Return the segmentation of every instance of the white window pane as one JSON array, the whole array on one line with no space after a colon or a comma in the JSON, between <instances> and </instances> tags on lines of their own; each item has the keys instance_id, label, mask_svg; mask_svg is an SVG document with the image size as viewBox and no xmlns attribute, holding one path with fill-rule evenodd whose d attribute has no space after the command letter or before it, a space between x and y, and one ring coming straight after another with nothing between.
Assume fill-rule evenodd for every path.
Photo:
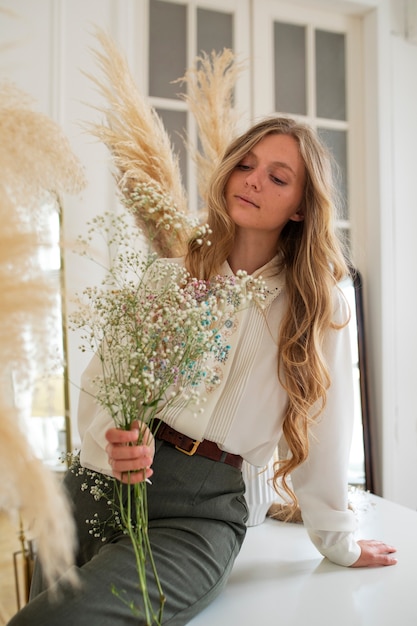
<instances>
[{"instance_id":1,"label":"white window pane","mask_svg":"<svg viewBox=\"0 0 417 626\"><path fill-rule=\"evenodd\" d=\"M318 132L321 138L332 154L337 166L337 168L334 174L341 203L340 209L342 213L338 217L343 220L348 220L348 202L347 179L348 174L347 169L347 135L346 131L340 130L318 128Z\"/></svg>"},{"instance_id":2,"label":"white window pane","mask_svg":"<svg viewBox=\"0 0 417 626\"><path fill-rule=\"evenodd\" d=\"M304 26L279 22L274 22L274 68L275 90L275 111L303 115L307 114L306 93L306 34Z\"/></svg>"},{"instance_id":3,"label":"white window pane","mask_svg":"<svg viewBox=\"0 0 417 626\"><path fill-rule=\"evenodd\" d=\"M318 117L330 119L342 120L346 120L346 87L345 64L345 34L330 32L322 30L317 30L315 34L316 48L316 86L317 100L316 105Z\"/></svg>"},{"instance_id":4,"label":"white window pane","mask_svg":"<svg viewBox=\"0 0 417 626\"><path fill-rule=\"evenodd\" d=\"M198 55L203 51L210 54L214 50L219 52L226 48L233 49L233 18L232 14L198 8L197 13L197 45Z\"/></svg>"},{"instance_id":5,"label":"white window pane","mask_svg":"<svg viewBox=\"0 0 417 626\"><path fill-rule=\"evenodd\" d=\"M184 75L186 69L187 21L186 6L160 0L151 0L150 6L149 29L150 27L149 45L149 96L177 99L179 90L178 84L170 84L175 80Z\"/></svg>"}]
</instances>

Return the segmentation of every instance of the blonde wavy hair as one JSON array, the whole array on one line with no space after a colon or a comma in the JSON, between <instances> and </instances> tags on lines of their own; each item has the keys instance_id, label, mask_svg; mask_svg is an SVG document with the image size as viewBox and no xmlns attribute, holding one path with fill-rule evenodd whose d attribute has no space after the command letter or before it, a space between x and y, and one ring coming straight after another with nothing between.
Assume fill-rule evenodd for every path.
<instances>
[{"instance_id":1,"label":"blonde wavy hair","mask_svg":"<svg viewBox=\"0 0 417 626\"><path fill-rule=\"evenodd\" d=\"M278 379L289 396L283 424L283 433L289 454L275 463L273 483L278 492L281 488L289 495L295 508L298 500L287 482L291 472L307 459L309 448L309 425L319 416L325 405L330 379L323 353L323 340L329 328L341 328L334 321L334 288L349 272L342 246L335 231L335 191L332 174L332 162L329 154L312 128L287 117L273 117L259 122L231 143L212 175L207 196L207 221L211 229L212 246L200 246L195 237L189 241L186 265L191 274L206 279L218 272L222 263L228 258L234 243L235 227L227 212L224 191L230 174L248 152L267 135L276 134L289 135L296 140L305 166L306 176L303 200L304 221L289 221L283 229L278 244L281 271L285 272L288 306L279 330L278 350L279 354Z\"/></svg>"}]
</instances>

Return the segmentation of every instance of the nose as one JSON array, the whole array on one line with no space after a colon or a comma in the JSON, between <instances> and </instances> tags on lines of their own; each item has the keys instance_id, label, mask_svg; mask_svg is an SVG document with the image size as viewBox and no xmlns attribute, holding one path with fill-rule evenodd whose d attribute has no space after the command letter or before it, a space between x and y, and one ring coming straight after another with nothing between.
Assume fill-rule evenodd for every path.
<instances>
[{"instance_id":1,"label":"nose","mask_svg":"<svg viewBox=\"0 0 417 626\"><path fill-rule=\"evenodd\" d=\"M259 189L260 187L260 178L259 173L256 168L254 168L248 172L246 177L245 184L255 189Z\"/></svg>"}]
</instances>

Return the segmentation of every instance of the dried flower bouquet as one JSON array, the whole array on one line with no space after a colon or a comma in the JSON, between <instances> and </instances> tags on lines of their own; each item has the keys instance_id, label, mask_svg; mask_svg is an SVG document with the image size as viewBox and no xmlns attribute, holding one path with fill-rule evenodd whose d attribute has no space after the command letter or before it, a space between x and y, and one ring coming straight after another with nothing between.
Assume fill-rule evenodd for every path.
<instances>
[{"instance_id":1,"label":"dried flower bouquet","mask_svg":"<svg viewBox=\"0 0 417 626\"><path fill-rule=\"evenodd\" d=\"M160 412L177 403L182 407L191 406L197 415L204 410L203 394L218 384L214 366L227 359L230 348L222 332L225 322L255 297L261 305L264 295L263 281L254 279L243 272L236 276L219 276L207 282L191 277L179 262L172 260L160 260L155 253L143 253L139 247L140 231L136 229L133 234L126 215L104 215L94 219L90 227L90 238L84 242L86 255L91 247L91 238L97 235L107 238L113 263L101 287L86 288L78 311L72 315L72 328L83 331L81 349L96 354L101 364L101 373L92 382L97 403L106 410L118 428L129 429L138 421L147 424L153 432ZM161 624L165 599L153 559L148 533L147 482L135 483L128 491L127 502L122 484L115 480L101 491L94 487L94 496L106 497L110 505L111 519L130 537L134 549L143 605L125 597L123 590L114 590L131 608L134 613L144 615L147 624ZM149 561L160 592L160 606L153 607L148 594L147 565ZM147 187L147 201L149 209L160 201L159 193L154 197ZM147 443L145 430L140 428L138 443ZM172 222L167 211L167 221L161 220L160 227ZM96 525L107 524L109 520L98 520Z\"/></svg>"}]
</instances>

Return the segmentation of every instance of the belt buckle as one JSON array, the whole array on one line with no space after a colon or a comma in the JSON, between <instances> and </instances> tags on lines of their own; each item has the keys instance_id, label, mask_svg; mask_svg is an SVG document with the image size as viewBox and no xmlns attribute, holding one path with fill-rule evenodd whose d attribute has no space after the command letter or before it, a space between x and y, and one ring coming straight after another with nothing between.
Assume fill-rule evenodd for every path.
<instances>
[{"instance_id":1,"label":"belt buckle","mask_svg":"<svg viewBox=\"0 0 417 626\"><path fill-rule=\"evenodd\" d=\"M175 445L175 449L182 452L183 453L188 456L193 456L196 452L197 449L201 442L197 440L195 440L192 447L190 451L188 451L182 448L178 445Z\"/></svg>"}]
</instances>

